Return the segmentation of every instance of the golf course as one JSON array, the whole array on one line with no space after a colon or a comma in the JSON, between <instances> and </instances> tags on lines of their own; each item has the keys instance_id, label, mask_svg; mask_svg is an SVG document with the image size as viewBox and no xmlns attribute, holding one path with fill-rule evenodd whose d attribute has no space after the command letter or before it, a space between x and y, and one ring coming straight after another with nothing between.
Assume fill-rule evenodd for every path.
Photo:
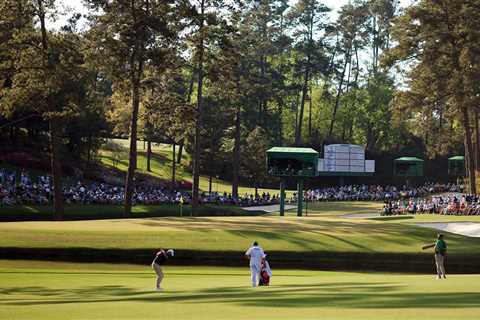
<instances>
[{"instance_id":1,"label":"golf course","mask_svg":"<svg viewBox=\"0 0 480 320\"><path fill-rule=\"evenodd\" d=\"M427 215L417 215L363 218L367 214L379 213L380 202L321 202L310 205L307 217L298 217L290 210L284 218L274 214L216 217L142 217L142 212L134 213L135 218L67 221L23 221L1 222L0 227L2 259L0 263L0 319L64 319L67 314L69 319L91 319L101 317L112 319L146 319L156 317L171 319L250 319L260 316L265 319L422 319L434 317L438 319L476 319L480 311L479 298L480 275L460 272L467 262L477 264L480 239L445 233L449 247L448 275L446 280L435 280L432 253L419 249L423 244L433 242L437 230L416 226L417 222L448 222L461 221L480 222L478 217ZM243 253L256 239L268 254L273 271L270 287L251 288L248 262L243 259ZM162 248L175 248L177 254L164 268L163 292L154 291L155 276L150 266L155 250Z\"/></svg>"},{"instance_id":2,"label":"golf course","mask_svg":"<svg viewBox=\"0 0 480 320\"><path fill-rule=\"evenodd\" d=\"M367 213L378 213L381 204L373 202L319 202L310 206L308 215L300 218L295 216L295 212L289 212L284 218L274 214L251 216L221 217L153 217L143 218L141 213L133 214L137 218L69 221L30 221L8 222L0 224L1 247L38 248L148 249L154 250L159 247L172 247L178 250L220 251L243 251L255 240L259 241L266 251L305 252L318 251L374 253L379 252L408 253L418 253L421 245L433 241L437 231L416 226L415 222L452 221L480 221L480 217L425 215L384 217L365 219L357 219L345 216ZM480 250L480 239L451 234L448 238L453 253L469 254ZM96 210L101 211L103 207L97 206Z\"/></svg>"},{"instance_id":3,"label":"golf course","mask_svg":"<svg viewBox=\"0 0 480 320\"><path fill-rule=\"evenodd\" d=\"M450 275L447 280L434 280L433 275L408 275L392 273L357 273L289 270L275 270L270 287L250 288L248 268L180 267L165 266L165 292L153 291L154 277L150 266L114 264L91 264L1 260L0 265L0 319L96 319L100 318L121 319L306 319L477 319L480 311L479 275Z\"/></svg>"},{"instance_id":4,"label":"golf course","mask_svg":"<svg viewBox=\"0 0 480 320\"><path fill-rule=\"evenodd\" d=\"M480 0L0 0L0 320L480 320Z\"/></svg>"}]
</instances>

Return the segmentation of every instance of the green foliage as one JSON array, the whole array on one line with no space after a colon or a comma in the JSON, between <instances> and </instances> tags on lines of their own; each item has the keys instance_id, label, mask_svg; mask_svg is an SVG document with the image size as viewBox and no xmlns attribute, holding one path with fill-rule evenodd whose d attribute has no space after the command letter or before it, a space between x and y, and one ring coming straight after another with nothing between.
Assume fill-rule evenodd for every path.
<instances>
[{"instance_id":1,"label":"green foliage","mask_svg":"<svg viewBox=\"0 0 480 320\"><path fill-rule=\"evenodd\" d=\"M262 183L267 178L266 159L266 154L265 152L268 148L268 138L265 131L261 127L257 127L248 134L246 138L245 145L242 149L242 168L245 173L244 175L252 181L255 187Z\"/></svg>"},{"instance_id":2,"label":"green foliage","mask_svg":"<svg viewBox=\"0 0 480 320\"><path fill-rule=\"evenodd\" d=\"M103 142L102 137L134 135L150 141L182 144L188 149L195 173L236 180L262 175L263 169L259 166L246 170L246 160L252 155L239 150L251 148L248 136L262 129L261 146L302 144L320 149L323 144L334 142L361 144L374 153L383 152L395 153L411 148L428 157L468 151L471 155L479 154L474 147L478 124L479 34L474 26L478 19L475 0L465 0L453 2L422 0L401 11L397 0L350 1L339 10L335 21L326 6L315 0L235 1L205 0L187 1L183 0L161 1L89 0L85 2L90 10L89 23L83 33L74 25L80 16L74 14L66 26L59 30L45 29L49 45L44 51L38 4L43 2L47 16L59 14L55 1L4 0L0 5L0 124L28 117L13 127L45 132L48 119L58 119L65 152L87 159ZM199 141L200 153L195 152L195 141ZM260 147L254 152L265 153Z\"/></svg>"}]
</instances>

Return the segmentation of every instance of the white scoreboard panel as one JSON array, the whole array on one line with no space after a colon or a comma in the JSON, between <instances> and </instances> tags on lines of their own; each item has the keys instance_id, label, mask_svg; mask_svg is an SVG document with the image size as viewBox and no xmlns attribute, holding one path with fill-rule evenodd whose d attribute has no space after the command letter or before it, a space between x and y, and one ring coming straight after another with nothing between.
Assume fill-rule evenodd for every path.
<instances>
[{"instance_id":1,"label":"white scoreboard panel","mask_svg":"<svg viewBox=\"0 0 480 320\"><path fill-rule=\"evenodd\" d=\"M319 159L318 166L318 171L323 172L336 173L334 172L351 173L373 173L375 170L375 160L365 160L365 153L364 148L358 145L346 144L333 144L331 145L325 145L324 150L324 159Z\"/></svg>"}]
</instances>

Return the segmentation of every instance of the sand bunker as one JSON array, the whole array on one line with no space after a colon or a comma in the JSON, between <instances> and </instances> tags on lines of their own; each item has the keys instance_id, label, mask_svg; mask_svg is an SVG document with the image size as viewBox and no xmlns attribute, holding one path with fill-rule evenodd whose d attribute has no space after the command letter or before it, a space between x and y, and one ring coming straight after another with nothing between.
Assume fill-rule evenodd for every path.
<instances>
[{"instance_id":1,"label":"sand bunker","mask_svg":"<svg viewBox=\"0 0 480 320\"><path fill-rule=\"evenodd\" d=\"M442 222L434 222L430 223L416 223L416 225L428 228L440 230L452 233L466 236L471 237L480 237L480 223L468 222L450 222L446 223Z\"/></svg>"}]
</instances>

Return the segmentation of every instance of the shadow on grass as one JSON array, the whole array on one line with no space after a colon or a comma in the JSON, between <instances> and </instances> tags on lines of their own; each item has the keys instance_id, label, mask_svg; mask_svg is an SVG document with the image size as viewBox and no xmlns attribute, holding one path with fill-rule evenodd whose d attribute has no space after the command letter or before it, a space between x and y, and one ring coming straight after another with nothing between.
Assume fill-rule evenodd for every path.
<instances>
[{"instance_id":1,"label":"shadow on grass","mask_svg":"<svg viewBox=\"0 0 480 320\"><path fill-rule=\"evenodd\" d=\"M414 217L412 216L385 216L383 217L378 217L370 218L371 220L384 221L390 221L401 220L405 220L414 219Z\"/></svg>"},{"instance_id":2,"label":"shadow on grass","mask_svg":"<svg viewBox=\"0 0 480 320\"><path fill-rule=\"evenodd\" d=\"M179 291L168 291L160 293L144 290L137 290L129 287L116 285L104 286L93 286L74 289L53 289L35 286L31 287L17 287L1 288L0 293L0 304L21 306L67 304L118 302L150 302L154 303L163 302L186 303L220 303L244 306L286 308L319 308L323 307L356 308L366 308L370 309L379 308L479 308L480 293L470 292L416 292L400 291L402 286L386 283L344 282L331 282L305 285L287 285L266 287L253 289L246 287L220 287L201 290Z\"/></svg>"},{"instance_id":3,"label":"shadow on grass","mask_svg":"<svg viewBox=\"0 0 480 320\"><path fill-rule=\"evenodd\" d=\"M65 211L64 220L68 221L81 220L112 219L119 219L124 218L124 210L122 205L82 204L65 205ZM33 205L16 205L14 206L4 206L0 207L0 221L10 222L11 221L44 221L53 220L53 209L51 206ZM161 204L159 205L137 205L132 208L132 214L128 217L134 219L139 219L161 217L180 217L180 208L178 204ZM205 217L232 216L257 216L265 214L263 211L247 211L235 206L225 205L205 204L198 208L197 215ZM191 205L184 205L183 210L183 216L187 217L191 215ZM147 221L144 225L148 225Z\"/></svg>"}]
</instances>

